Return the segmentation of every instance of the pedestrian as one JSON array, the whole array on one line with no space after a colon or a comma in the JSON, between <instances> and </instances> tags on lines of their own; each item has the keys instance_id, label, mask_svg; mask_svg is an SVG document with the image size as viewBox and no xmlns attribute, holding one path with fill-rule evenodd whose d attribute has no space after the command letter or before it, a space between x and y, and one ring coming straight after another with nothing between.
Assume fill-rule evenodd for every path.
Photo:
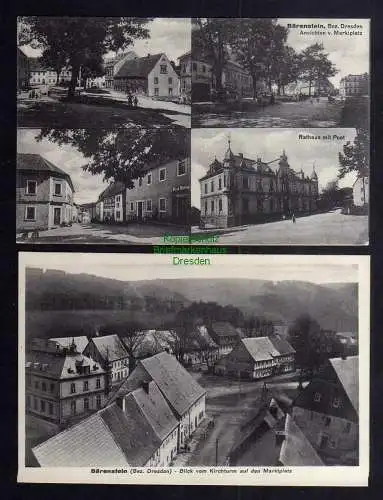
<instances>
[{"instance_id":1,"label":"pedestrian","mask_svg":"<svg viewBox=\"0 0 383 500\"><path fill-rule=\"evenodd\" d=\"M134 101L133 99L134 103L134 107L137 108L138 106L138 100L137 96L134 96Z\"/></svg>"},{"instance_id":2,"label":"pedestrian","mask_svg":"<svg viewBox=\"0 0 383 500\"><path fill-rule=\"evenodd\" d=\"M292 221L295 225L296 221L295 215L293 212L292 217Z\"/></svg>"},{"instance_id":3,"label":"pedestrian","mask_svg":"<svg viewBox=\"0 0 383 500\"><path fill-rule=\"evenodd\" d=\"M318 104L320 102L320 98L318 96L317 101Z\"/></svg>"},{"instance_id":4,"label":"pedestrian","mask_svg":"<svg viewBox=\"0 0 383 500\"><path fill-rule=\"evenodd\" d=\"M133 105L133 101L132 96L130 93L128 96L128 107L132 107Z\"/></svg>"}]
</instances>

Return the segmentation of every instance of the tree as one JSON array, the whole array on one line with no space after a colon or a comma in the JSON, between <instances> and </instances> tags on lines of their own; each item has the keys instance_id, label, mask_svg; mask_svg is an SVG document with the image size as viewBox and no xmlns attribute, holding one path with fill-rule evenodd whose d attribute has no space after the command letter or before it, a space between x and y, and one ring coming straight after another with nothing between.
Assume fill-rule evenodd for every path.
<instances>
[{"instance_id":1,"label":"tree","mask_svg":"<svg viewBox=\"0 0 383 500\"><path fill-rule=\"evenodd\" d=\"M224 19L214 18L209 19L203 18L194 18L192 25L192 55L197 59L203 57L208 59L212 64L212 72L214 76L217 94L220 95L222 88L222 77L224 66L228 59L227 44L228 40L227 35L227 30L228 20Z\"/></svg>"},{"instance_id":2,"label":"tree","mask_svg":"<svg viewBox=\"0 0 383 500\"><path fill-rule=\"evenodd\" d=\"M304 370L306 370L312 373L318 365L318 353L316 347L316 340L320 334L320 324L308 314L303 314L297 318L289 330L289 336L290 342L296 353L296 363Z\"/></svg>"},{"instance_id":3,"label":"tree","mask_svg":"<svg viewBox=\"0 0 383 500\"><path fill-rule=\"evenodd\" d=\"M275 58L276 63L275 66L275 81L277 85L277 93L279 96L282 92L283 96L285 92L285 87L290 83L297 81L299 74L300 58L293 48L286 45L281 52Z\"/></svg>"},{"instance_id":4,"label":"tree","mask_svg":"<svg viewBox=\"0 0 383 500\"><path fill-rule=\"evenodd\" d=\"M353 144L349 140L343 147L343 153L339 152L339 166L340 164L338 179L344 178L346 174L353 172L357 173L358 177L363 177L368 175L369 171L369 135L367 131L363 129L358 129Z\"/></svg>"},{"instance_id":5,"label":"tree","mask_svg":"<svg viewBox=\"0 0 383 500\"><path fill-rule=\"evenodd\" d=\"M300 57L300 78L309 84L309 96L311 96L311 90L314 83L320 80L334 76L338 71L332 62L328 59L328 55L324 51L323 44L316 43L311 45L301 52Z\"/></svg>"},{"instance_id":6,"label":"tree","mask_svg":"<svg viewBox=\"0 0 383 500\"><path fill-rule=\"evenodd\" d=\"M146 26L151 19L147 18L107 17L57 17L32 16L20 18L19 45L29 44L36 48L43 49L42 57L52 59L64 58L71 70L72 74L68 92L69 99L74 96L81 66L91 59L101 57L108 52L124 49L130 45L137 39L145 39L149 37L149 32Z\"/></svg>"},{"instance_id":7,"label":"tree","mask_svg":"<svg viewBox=\"0 0 383 500\"><path fill-rule=\"evenodd\" d=\"M84 170L94 174L103 174L105 180L125 183L127 188L133 188L133 180L140 176L147 165L160 164L170 160L181 159L189 157L190 134L188 130L181 127L169 129L157 128L146 129L142 127L137 126L123 129L109 130L89 128L85 129L54 129L48 128L42 129L36 139L40 141L45 138L60 145L69 144L77 149L89 161L83 166Z\"/></svg>"}]
</instances>

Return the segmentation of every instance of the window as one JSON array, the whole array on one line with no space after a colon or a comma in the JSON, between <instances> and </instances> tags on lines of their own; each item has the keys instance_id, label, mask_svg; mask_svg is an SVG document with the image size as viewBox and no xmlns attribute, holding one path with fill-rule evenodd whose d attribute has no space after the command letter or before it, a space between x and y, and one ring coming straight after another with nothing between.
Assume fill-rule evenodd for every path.
<instances>
[{"instance_id":1,"label":"window","mask_svg":"<svg viewBox=\"0 0 383 500\"><path fill-rule=\"evenodd\" d=\"M37 189L37 181L27 181L26 194L32 195L36 195Z\"/></svg>"},{"instance_id":2,"label":"window","mask_svg":"<svg viewBox=\"0 0 383 500\"><path fill-rule=\"evenodd\" d=\"M330 417L326 417L325 420L325 427L329 427L331 423L331 419Z\"/></svg>"},{"instance_id":3,"label":"window","mask_svg":"<svg viewBox=\"0 0 383 500\"><path fill-rule=\"evenodd\" d=\"M173 95L173 88L169 87L168 91L168 95L171 96Z\"/></svg>"},{"instance_id":4,"label":"window","mask_svg":"<svg viewBox=\"0 0 383 500\"><path fill-rule=\"evenodd\" d=\"M204 191L206 195L208 191L208 186L206 182L205 184L204 187Z\"/></svg>"},{"instance_id":5,"label":"window","mask_svg":"<svg viewBox=\"0 0 383 500\"><path fill-rule=\"evenodd\" d=\"M214 181L211 181L210 189L211 187L210 191L213 192L214 192Z\"/></svg>"},{"instance_id":6,"label":"window","mask_svg":"<svg viewBox=\"0 0 383 500\"><path fill-rule=\"evenodd\" d=\"M83 391L88 391L89 389L89 385L88 381L84 381L83 386Z\"/></svg>"},{"instance_id":7,"label":"window","mask_svg":"<svg viewBox=\"0 0 383 500\"><path fill-rule=\"evenodd\" d=\"M155 96L159 96L159 88L155 87L157 88L154 88L154 94Z\"/></svg>"},{"instance_id":8,"label":"window","mask_svg":"<svg viewBox=\"0 0 383 500\"><path fill-rule=\"evenodd\" d=\"M206 66L204 65L202 65L202 72L205 73L206 71Z\"/></svg>"},{"instance_id":9,"label":"window","mask_svg":"<svg viewBox=\"0 0 383 500\"><path fill-rule=\"evenodd\" d=\"M96 397L96 405L97 409L101 408L101 395L98 394Z\"/></svg>"},{"instance_id":10,"label":"window","mask_svg":"<svg viewBox=\"0 0 383 500\"><path fill-rule=\"evenodd\" d=\"M57 196L61 196L62 192L62 187L61 183L55 183L54 186L54 194Z\"/></svg>"},{"instance_id":11,"label":"window","mask_svg":"<svg viewBox=\"0 0 383 500\"><path fill-rule=\"evenodd\" d=\"M159 211L162 212L166 212L166 199L164 198L160 198L159 201Z\"/></svg>"},{"instance_id":12,"label":"window","mask_svg":"<svg viewBox=\"0 0 383 500\"><path fill-rule=\"evenodd\" d=\"M184 159L183 161L179 161L177 167L177 175L180 176L185 174L186 172L186 163Z\"/></svg>"},{"instance_id":13,"label":"window","mask_svg":"<svg viewBox=\"0 0 383 500\"><path fill-rule=\"evenodd\" d=\"M154 84L158 84L158 77L154 77Z\"/></svg>"},{"instance_id":14,"label":"window","mask_svg":"<svg viewBox=\"0 0 383 500\"><path fill-rule=\"evenodd\" d=\"M219 199L219 212L222 212L223 208L222 207L222 199Z\"/></svg>"},{"instance_id":15,"label":"window","mask_svg":"<svg viewBox=\"0 0 383 500\"><path fill-rule=\"evenodd\" d=\"M98 378L96 380L96 388L101 388L101 380L102 379Z\"/></svg>"},{"instance_id":16,"label":"window","mask_svg":"<svg viewBox=\"0 0 383 500\"><path fill-rule=\"evenodd\" d=\"M73 393L71 394L76 393L76 388L75 383L71 383L70 390L70 392Z\"/></svg>"},{"instance_id":17,"label":"window","mask_svg":"<svg viewBox=\"0 0 383 500\"><path fill-rule=\"evenodd\" d=\"M87 398L84 398L84 411L89 411L89 398L85 397Z\"/></svg>"},{"instance_id":18,"label":"window","mask_svg":"<svg viewBox=\"0 0 383 500\"><path fill-rule=\"evenodd\" d=\"M29 207L27 206L25 210L25 220L34 221L36 220L36 207Z\"/></svg>"},{"instance_id":19,"label":"window","mask_svg":"<svg viewBox=\"0 0 383 500\"><path fill-rule=\"evenodd\" d=\"M335 408L340 408L342 405L342 399L340 398L334 398L332 405Z\"/></svg>"},{"instance_id":20,"label":"window","mask_svg":"<svg viewBox=\"0 0 383 500\"><path fill-rule=\"evenodd\" d=\"M147 200L146 201L146 211L151 212L152 210L152 201L153 200L149 199Z\"/></svg>"},{"instance_id":21,"label":"window","mask_svg":"<svg viewBox=\"0 0 383 500\"><path fill-rule=\"evenodd\" d=\"M73 400L71 403L71 413L72 415L76 415L76 400Z\"/></svg>"},{"instance_id":22,"label":"window","mask_svg":"<svg viewBox=\"0 0 383 500\"><path fill-rule=\"evenodd\" d=\"M161 64L160 67L160 73L163 74L167 74L167 65L165 64Z\"/></svg>"},{"instance_id":23,"label":"window","mask_svg":"<svg viewBox=\"0 0 383 500\"><path fill-rule=\"evenodd\" d=\"M44 413L45 413L46 409L46 405L45 401L41 400L40 401L40 411Z\"/></svg>"},{"instance_id":24,"label":"window","mask_svg":"<svg viewBox=\"0 0 383 500\"><path fill-rule=\"evenodd\" d=\"M37 398L34 398L34 409L37 410L38 406L38 402Z\"/></svg>"},{"instance_id":25,"label":"window","mask_svg":"<svg viewBox=\"0 0 383 500\"><path fill-rule=\"evenodd\" d=\"M243 177L243 188L245 189L249 189L249 181L248 177Z\"/></svg>"},{"instance_id":26,"label":"window","mask_svg":"<svg viewBox=\"0 0 383 500\"><path fill-rule=\"evenodd\" d=\"M49 413L49 415L53 415L53 403L48 403Z\"/></svg>"},{"instance_id":27,"label":"window","mask_svg":"<svg viewBox=\"0 0 383 500\"><path fill-rule=\"evenodd\" d=\"M27 399L27 408L30 408L31 404L31 398L28 394Z\"/></svg>"},{"instance_id":28,"label":"window","mask_svg":"<svg viewBox=\"0 0 383 500\"><path fill-rule=\"evenodd\" d=\"M134 202L130 202L130 211L134 211Z\"/></svg>"},{"instance_id":29,"label":"window","mask_svg":"<svg viewBox=\"0 0 383 500\"><path fill-rule=\"evenodd\" d=\"M166 168L161 168L159 171L159 180L161 181L165 181L166 179Z\"/></svg>"},{"instance_id":30,"label":"window","mask_svg":"<svg viewBox=\"0 0 383 500\"><path fill-rule=\"evenodd\" d=\"M347 422L344 428L344 431L342 432L346 433L350 433L351 429L351 423L349 422Z\"/></svg>"},{"instance_id":31,"label":"window","mask_svg":"<svg viewBox=\"0 0 383 500\"><path fill-rule=\"evenodd\" d=\"M243 211L244 213L248 213L249 211L249 200L247 199L243 199Z\"/></svg>"},{"instance_id":32,"label":"window","mask_svg":"<svg viewBox=\"0 0 383 500\"><path fill-rule=\"evenodd\" d=\"M227 184L226 180L226 176L224 176L224 186L225 188Z\"/></svg>"},{"instance_id":33,"label":"window","mask_svg":"<svg viewBox=\"0 0 383 500\"><path fill-rule=\"evenodd\" d=\"M142 185L142 178L140 177L138 181L138 186L141 187Z\"/></svg>"},{"instance_id":34,"label":"window","mask_svg":"<svg viewBox=\"0 0 383 500\"><path fill-rule=\"evenodd\" d=\"M168 80L168 84L171 85L172 85L173 81L172 77L169 77Z\"/></svg>"},{"instance_id":35,"label":"window","mask_svg":"<svg viewBox=\"0 0 383 500\"><path fill-rule=\"evenodd\" d=\"M46 392L47 390L46 382L42 382L42 391Z\"/></svg>"},{"instance_id":36,"label":"window","mask_svg":"<svg viewBox=\"0 0 383 500\"><path fill-rule=\"evenodd\" d=\"M152 181L152 175L150 172L147 177L147 185L151 185Z\"/></svg>"},{"instance_id":37,"label":"window","mask_svg":"<svg viewBox=\"0 0 383 500\"><path fill-rule=\"evenodd\" d=\"M38 391L39 387L39 382L37 381L35 381L35 385L34 383L35 387L35 389L37 389Z\"/></svg>"},{"instance_id":38,"label":"window","mask_svg":"<svg viewBox=\"0 0 383 500\"><path fill-rule=\"evenodd\" d=\"M221 176L218 180L219 184L218 189L221 190L222 188L222 181Z\"/></svg>"},{"instance_id":39,"label":"window","mask_svg":"<svg viewBox=\"0 0 383 500\"><path fill-rule=\"evenodd\" d=\"M208 209L208 204L206 200L205 202L205 215L207 213Z\"/></svg>"},{"instance_id":40,"label":"window","mask_svg":"<svg viewBox=\"0 0 383 500\"><path fill-rule=\"evenodd\" d=\"M214 211L214 201L211 201L211 212L213 215Z\"/></svg>"},{"instance_id":41,"label":"window","mask_svg":"<svg viewBox=\"0 0 383 500\"><path fill-rule=\"evenodd\" d=\"M27 387L31 387L32 383L31 380L31 376L32 375L28 374L26 376L26 385Z\"/></svg>"},{"instance_id":42,"label":"window","mask_svg":"<svg viewBox=\"0 0 383 500\"><path fill-rule=\"evenodd\" d=\"M192 65L192 69L193 71L197 71L197 63L193 62Z\"/></svg>"}]
</instances>

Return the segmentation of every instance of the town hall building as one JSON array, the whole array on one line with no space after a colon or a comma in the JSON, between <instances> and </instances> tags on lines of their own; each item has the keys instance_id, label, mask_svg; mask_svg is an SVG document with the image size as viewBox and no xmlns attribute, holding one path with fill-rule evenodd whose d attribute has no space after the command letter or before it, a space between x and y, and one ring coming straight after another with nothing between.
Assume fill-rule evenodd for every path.
<instances>
[{"instance_id":1,"label":"town hall building","mask_svg":"<svg viewBox=\"0 0 383 500\"><path fill-rule=\"evenodd\" d=\"M211 163L205 176L199 179L200 185L201 211L201 223L204 227L209 226L220 228L255 223L287 217L293 214L308 213L315 211L318 194L318 178L314 167L310 177L306 176L303 170L296 172L289 165L287 156L284 150L280 157L266 163L259 157L255 160L244 157L242 153L235 154L231 151L230 140L223 162L216 159ZM271 164L278 162L278 168L273 171Z\"/></svg>"}]
</instances>

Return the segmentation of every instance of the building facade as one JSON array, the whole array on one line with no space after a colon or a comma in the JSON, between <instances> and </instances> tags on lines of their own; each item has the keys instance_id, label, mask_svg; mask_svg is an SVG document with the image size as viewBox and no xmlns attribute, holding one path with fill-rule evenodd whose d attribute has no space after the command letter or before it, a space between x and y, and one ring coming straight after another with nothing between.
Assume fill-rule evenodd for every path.
<instances>
[{"instance_id":1,"label":"building facade","mask_svg":"<svg viewBox=\"0 0 383 500\"><path fill-rule=\"evenodd\" d=\"M119 70L125 62L133 59L137 57L137 55L134 51L130 51L125 53L120 54L115 57L106 59L104 63L104 67L105 75L104 79L105 81L105 87L109 89L114 89L114 76Z\"/></svg>"},{"instance_id":2,"label":"building facade","mask_svg":"<svg viewBox=\"0 0 383 500\"><path fill-rule=\"evenodd\" d=\"M152 97L164 98L170 100L174 97L179 97L179 78L174 68L165 54L161 54L151 55L149 53L146 57L136 58L125 61L114 75L114 89L120 91L146 95Z\"/></svg>"},{"instance_id":3,"label":"building facade","mask_svg":"<svg viewBox=\"0 0 383 500\"><path fill-rule=\"evenodd\" d=\"M191 76L192 88L191 93L193 102L197 102L210 101L213 82L212 69L212 65L206 60L202 59L192 58L190 62L191 66Z\"/></svg>"},{"instance_id":4,"label":"building facade","mask_svg":"<svg viewBox=\"0 0 383 500\"><path fill-rule=\"evenodd\" d=\"M30 78L29 82L31 86L36 85L47 85L64 84L71 81L72 73L70 68L62 68L59 74L53 69L44 67L41 62L38 58L30 58Z\"/></svg>"},{"instance_id":5,"label":"building facade","mask_svg":"<svg viewBox=\"0 0 383 500\"><path fill-rule=\"evenodd\" d=\"M230 94L238 98L253 97L253 91L252 80L250 75L247 71L243 69L241 65L236 62L232 61L227 61L224 67L222 74L222 85L225 90Z\"/></svg>"},{"instance_id":6,"label":"building facade","mask_svg":"<svg viewBox=\"0 0 383 500\"><path fill-rule=\"evenodd\" d=\"M368 73L354 75L350 74L340 80L339 95L345 98L348 97L367 95L369 94L369 76Z\"/></svg>"},{"instance_id":7,"label":"building facade","mask_svg":"<svg viewBox=\"0 0 383 500\"><path fill-rule=\"evenodd\" d=\"M310 178L306 176L303 171L299 172L294 171L290 166L285 152L277 159L267 163L258 158L254 160L246 158L242 154L234 155L231 149L229 140L229 146L223 161L214 160L210 165L206 175L200 179L201 213L201 224L217 227L226 227L259 222L269 219L301 213L315 212L318 195L318 178L314 168ZM275 172L269 165L278 161L278 167Z\"/></svg>"},{"instance_id":8,"label":"building facade","mask_svg":"<svg viewBox=\"0 0 383 500\"><path fill-rule=\"evenodd\" d=\"M72 222L72 214L74 187L70 176L62 170L38 154L24 154L18 153L17 158L16 196L17 212L17 218L16 222L18 231L28 231L49 229Z\"/></svg>"},{"instance_id":9,"label":"building facade","mask_svg":"<svg viewBox=\"0 0 383 500\"><path fill-rule=\"evenodd\" d=\"M31 351L26 354L25 380L26 386L26 411L35 417L42 419L55 425L59 428L72 421L87 415L101 408L105 401L105 372L97 361L78 352L75 343L66 348L57 342L49 340L42 340L33 344Z\"/></svg>"},{"instance_id":10,"label":"building facade","mask_svg":"<svg viewBox=\"0 0 383 500\"><path fill-rule=\"evenodd\" d=\"M95 205L94 212L95 219L101 222L120 222L125 220L125 209L124 205L125 195L125 185L121 182L112 182L100 195L98 200Z\"/></svg>"},{"instance_id":11,"label":"building facade","mask_svg":"<svg viewBox=\"0 0 383 500\"><path fill-rule=\"evenodd\" d=\"M191 98L192 84L192 65L191 52L189 52L179 57L180 75L180 92L179 90L180 96L184 101L186 103L190 102Z\"/></svg>"},{"instance_id":12,"label":"building facade","mask_svg":"<svg viewBox=\"0 0 383 500\"><path fill-rule=\"evenodd\" d=\"M132 189L126 189L126 221L156 220L185 225L187 223L190 212L190 158L182 158L182 159L170 161L159 166L155 166L147 169L143 176L133 181L134 185Z\"/></svg>"}]
</instances>

